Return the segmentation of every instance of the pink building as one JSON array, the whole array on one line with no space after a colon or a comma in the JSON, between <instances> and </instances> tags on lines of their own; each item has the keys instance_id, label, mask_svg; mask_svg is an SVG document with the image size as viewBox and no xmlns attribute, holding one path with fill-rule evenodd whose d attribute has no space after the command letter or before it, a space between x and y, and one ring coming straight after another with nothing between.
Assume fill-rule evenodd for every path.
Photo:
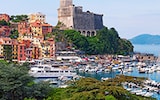
<instances>
[{"instance_id":1,"label":"pink building","mask_svg":"<svg viewBox=\"0 0 160 100\"><path fill-rule=\"evenodd\" d=\"M9 26L0 26L0 36L5 37L9 37L10 35L11 30Z\"/></svg>"},{"instance_id":2,"label":"pink building","mask_svg":"<svg viewBox=\"0 0 160 100\"><path fill-rule=\"evenodd\" d=\"M4 21L9 22L10 20L10 19L9 15L5 14L0 14L0 20L6 20Z\"/></svg>"}]
</instances>

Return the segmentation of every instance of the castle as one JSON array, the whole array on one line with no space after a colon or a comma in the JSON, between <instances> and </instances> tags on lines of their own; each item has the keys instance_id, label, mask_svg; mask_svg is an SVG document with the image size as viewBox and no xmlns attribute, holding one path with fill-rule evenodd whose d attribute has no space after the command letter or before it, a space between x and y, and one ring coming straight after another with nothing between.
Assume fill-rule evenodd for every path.
<instances>
[{"instance_id":1,"label":"castle","mask_svg":"<svg viewBox=\"0 0 160 100\"><path fill-rule=\"evenodd\" d=\"M103 17L102 19L103 15L101 14L97 14L87 11L88 12L83 12L83 10L82 6L74 6L72 2L72 0L60 0L60 8L58 10L58 21L62 23L64 27L61 28L66 29L74 29L80 32L82 35L87 36L94 36L96 35L96 31L102 29L104 27L103 24Z\"/></svg>"}]
</instances>

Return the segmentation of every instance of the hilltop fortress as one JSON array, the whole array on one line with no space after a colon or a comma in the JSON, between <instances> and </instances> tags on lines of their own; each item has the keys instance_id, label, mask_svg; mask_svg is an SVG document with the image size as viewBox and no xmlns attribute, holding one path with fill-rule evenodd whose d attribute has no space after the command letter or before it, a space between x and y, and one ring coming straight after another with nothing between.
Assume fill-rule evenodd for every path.
<instances>
[{"instance_id":1,"label":"hilltop fortress","mask_svg":"<svg viewBox=\"0 0 160 100\"><path fill-rule=\"evenodd\" d=\"M88 36L94 36L96 35L96 31L103 28L103 17L102 19L103 15L101 14L97 14L87 11L88 12L83 12L83 10L82 6L74 6L72 2L72 0L60 0L60 8L58 10L58 21L62 23L63 25L62 29L74 29L78 31L83 35Z\"/></svg>"}]
</instances>

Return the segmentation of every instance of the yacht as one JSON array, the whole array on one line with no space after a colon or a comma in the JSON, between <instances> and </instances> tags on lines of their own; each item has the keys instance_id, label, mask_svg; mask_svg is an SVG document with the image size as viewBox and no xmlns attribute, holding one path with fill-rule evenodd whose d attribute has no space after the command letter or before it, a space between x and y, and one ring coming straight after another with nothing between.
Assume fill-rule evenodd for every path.
<instances>
[{"instance_id":1,"label":"yacht","mask_svg":"<svg viewBox=\"0 0 160 100\"><path fill-rule=\"evenodd\" d=\"M73 77L77 75L77 74L75 70L74 69L74 68L66 66L63 66L55 67L51 65L47 64L42 64L38 65L32 65L29 71L29 74L34 77L39 78L58 78L62 77L71 78L69 79L75 78Z\"/></svg>"}]
</instances>

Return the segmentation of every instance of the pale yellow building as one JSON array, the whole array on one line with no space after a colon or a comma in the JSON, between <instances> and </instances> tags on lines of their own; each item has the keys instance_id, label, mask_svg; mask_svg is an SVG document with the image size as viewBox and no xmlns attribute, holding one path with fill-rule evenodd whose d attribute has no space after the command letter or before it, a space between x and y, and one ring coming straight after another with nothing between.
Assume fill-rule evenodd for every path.
<instances>
[{"instance_id":1,"label":"pale yellow building","mask_svg":"<svg viewBox=\"0 0 160 100\"><path fill-rule=\"evenodd\" d=\"M37 20L37 21L34 22L30 24L31 30L33 34L33 36L42 36L43 35L42 30L42 26L41 22Z\"/></svg>"},{"instance_id":2,"label":"pale yellow building","mask_svg":"<svg viewBox=\"0 0 160 100\"><path fill-rule=\"evenodd\" d=\"M39 20L41 23L45 23L46 21L46 15L45 15L40 12L36 13L34 13L29 15L28 18L29 16L29 21L28 19L29 23L32 23L36 21L37 20Z\"/></svg>"},{"instance_id":3,"label":"pale yellow building","mask_svg":"<svg viewBox=\"0 0 160 100\"><path fill-rule=\"evenodd\" d=\"M41 44L42 50L42 58L50 58L50 43L45 41L45 42Z\"/></svg>"}]
</instances>

